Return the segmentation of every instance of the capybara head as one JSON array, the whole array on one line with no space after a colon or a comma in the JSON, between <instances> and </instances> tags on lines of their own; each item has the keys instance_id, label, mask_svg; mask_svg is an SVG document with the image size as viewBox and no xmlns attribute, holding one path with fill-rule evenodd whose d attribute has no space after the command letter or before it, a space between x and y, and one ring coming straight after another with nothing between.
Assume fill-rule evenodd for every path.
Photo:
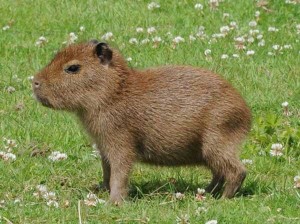
<instances>
[{"instance_id":1,"label":"capybara head","mask_svg":"<svg viewBox=\"0 0 300 224\"><path fill-rule=\"evenodd\" d=\"M45 106L55 109L60 109L72 111L87 109L90 106L95 106L106 103L106 101L113 92L118 90L118 86L122 83L122 72L118 71L118 68L122 68L124 73L127 67L124 60L117 51L110 49L106 43L100 43L94 40L86 43L71 45L60 51L48 65L37 74L35 76L32 83L34 93L38 101L42 103Z\"/></svg>"}]
</instances>

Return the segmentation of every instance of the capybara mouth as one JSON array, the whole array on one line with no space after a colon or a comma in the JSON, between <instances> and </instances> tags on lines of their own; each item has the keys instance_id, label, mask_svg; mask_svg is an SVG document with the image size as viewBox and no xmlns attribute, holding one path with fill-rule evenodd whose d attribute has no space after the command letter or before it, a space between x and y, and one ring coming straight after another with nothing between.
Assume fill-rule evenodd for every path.
<instances>
[{"instance_id":1,"label":"capybara mouth","mask_svg":"<svg viewBox=\"0 0 300 224\"><path fill-rule=\"evenodd\" d=\"M53 108L52 104L51 104L47 98L42 97L35 95L38 102L40 102L43 106L51 108Z\"/></svg>"}]
</instances>

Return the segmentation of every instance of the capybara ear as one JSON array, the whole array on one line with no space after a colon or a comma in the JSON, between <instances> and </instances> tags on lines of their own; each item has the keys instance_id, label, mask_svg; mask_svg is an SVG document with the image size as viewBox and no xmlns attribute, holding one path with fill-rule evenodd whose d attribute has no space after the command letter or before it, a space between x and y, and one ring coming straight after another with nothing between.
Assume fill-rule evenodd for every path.
<instances>
[{"instance_id":1,"label":"capybara ear","mask_svg":"<svg viewBox=\"0 0 300 224\"><path fill-rule=\"evenodd\" d=\"M112 59L113 52L112 51L109 47L108 44L101 42L96 45L95 50L96 54L101 61L102 64L109 64Z\"/></svg>"}]
</instances>

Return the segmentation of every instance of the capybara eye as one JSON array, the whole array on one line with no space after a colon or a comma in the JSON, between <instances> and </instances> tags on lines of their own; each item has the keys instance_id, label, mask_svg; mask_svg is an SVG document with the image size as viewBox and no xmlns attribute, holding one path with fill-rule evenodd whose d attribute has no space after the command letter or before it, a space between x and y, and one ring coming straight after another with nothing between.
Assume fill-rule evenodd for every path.
<instances>
[{"instance_id":1,"label":"capybara eye","mask_svg":"<svg viewBox=\"0 0 300 224\"><path fill-rule=\"evenodd\" d=\"M66 72L70 74L74 74L78 72L80 69L80 65L76 64L72 65L71 65L65 69Z\"/></svg>"}]
</instances>

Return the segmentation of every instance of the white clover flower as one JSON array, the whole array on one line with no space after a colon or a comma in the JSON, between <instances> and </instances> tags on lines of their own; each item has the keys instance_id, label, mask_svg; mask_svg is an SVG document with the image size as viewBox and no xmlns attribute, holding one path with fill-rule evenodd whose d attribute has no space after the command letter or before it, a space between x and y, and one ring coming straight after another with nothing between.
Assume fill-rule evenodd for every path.
<instances>
[{"instance_id":1,"label":"white clover flower","mask_svg":"<svg viewBox=\"0 0 300 224\"><path fill-rule=\"evenodd\" d=\"M205 56L207 56L211 55L211 50L210 49L206 49L204 52Z\"/></svg>"},{"instance_id":2,"label":"white clover flower","mask_svg":"<svg viewBox=\"0 0 300 224\"><path fill-rule=\"evenodd\" d=\"M205 32L203 31L198 31L196 34L197 37L201 38L205 38L206 36Z\"/></svg>"},{"instance_id":3,"label":"white clover flower","mask_svg":"<svg viewBox=\"0 0 300 224\"><path fill-rule=\"evenodd\" d=\"M114 36L112 32L108 32L104 34L101 38L101 39L105 41L108 41L114 38L112 37Z\"/></svg>"},{"instance_id":4,"label":"white clover flower","mask_svg":"<svg viewBox=\"0 0 300 224\"><path fill-rule=\"evenodd\" d=\"M5 161L15 161L16 159L16 155L14 154L13 153L0 151L0 159L3 159Z\"/></svg>"},{"instance_id":5,"label":"white clover flower","mask_svg":"<svg viewBox=\"0 0 300 224\"><path fill-rule=\"evenodd\" d=\"M237 58L241 57L237 54L233 54L232 57Z\"/></svg>"},{"instance_id":6,"label":"white clover flower","mask_svg":"<svg viewBox=\"0 0 300 224\"><path fill-rule=\"evenodd\" d=\"M267 52L268 56L272 56L276 55L272 52L268 52L268 54Z\"/></svg>"},{"instance_id":7,"label":"white clover flower","mask_svg":"<svg viewBox=\"0 0 300 224\"><path fill-rule=\"evenodd\" d=\"M223 19L230 17L230 14L228 13L223 13Z\"/></svg>"},{"instance_id":8,"label":"white clover flower","mask_svg":"<svg viewBox=\"0 0 300 224\"><path fill-rule=\"evenodd\" d=\"M143 31L145 30L141 27L137 27L139 28L136 28L136 32L139 33L145 32Z\"/></svg>"},{"instance_id":9,"label":"white clover flower","mask_svg":"<svg viewBox=\"0 0 300 224\"><path fill-rule=\"evenodd\" d=\"M2 30L5 31L11 28L10 27L9 25L4 25L6 26L2 27Z\"/></svg>"},{"instance_id":10,"label":"white clover flower","mask_svg":"<svg viewBox=\"0 0 300 224\"><path fill-rule=\"evenodd\" d=\"M177 224L181 224L184 223L185 224L189 224L190 223L189 218L189 217L186 213L185 215L177 216L176 218L176 222Z\"/></svg>"},{"instance_id":11,"label":"white clover flower","mask_svg":"<svg viewBox=\"0 0 300 224\"><path fill-rule=\"evenodd\" d=\"M230 22L230 28L233 29L237 29L238 27L237 23L235 21L231 21L233 22Z\"/></svg>"},{"instance_id":12,"label":"white clover flower","mask_svg":"<svg viewBox=\"0 0 300 224\"><path fill-rule=\"evenodd\" d=\"M16 91L16 89L14 87L10 86L8 88L7 86L7 91L8 93L12 93Z\"/></svg>"},{"instance_id":13,"label":"white clover flower","mask_svg":"<svg viewBox=\"0 0 300 224\"><path fill-rule=\"evenodd\" d=\"M34 78L34 76L29 76L26 78L30 81L32 81Z\"/></svg>"},{"instance_id":14,"label":"white clover flower","mask_svg":"<svg viewBox=\"0 0 300 224\"><path fill-rule=\"evenodd\" d=\"M54 151L54 153L53 151L49 157L48 155L48 159L54 161L64 160L67 159L68 155L67 157L67 154L59 152L60 151Z\"/></svg>"},{"instance_id":15,"label":"white clover flower","mask_svg":"<svg viewBox=\"0 0 300 224\"><path fill-rule=\"evenodd\" d=\"M285 3L287 4L291 4L295 5L300 2L296 0L286 0Z\"/></svg>"},{"instance_id":16,"label":"white clover flower","mask_svg":"<svg viewBox=\"0 0 300 224\"><path fill-rule=\"evenodd\" d=\"M185 196L185 195L179 192L175 193L175 198L179 200L183 200Z\"/></svg>"},{"instance_id":17,"label":"white clover flower","mask_svg":"<svg viewBox=\"0 0 300 224\"><path fill-rule=\"evenodd\" d=\"M41 185L37 185L36 188L37 192L34 192L33 195L37 198L45 198L48 193L47 187L45 185L39 184Z\"/></svg>"},{"instance_id":18,"label":"white clover flower","mask_svg":"<svg viewBox=\"0 0 300 224\"><path fill-rule=\"evenodd\" d=\"M58 208L59 206L58 202L54 200L51 200L47 201L47 206L52 207Z\"/></svg>"},{"instance_id":19,"label":"white clover flower","mask_svg":"<svg viewBox=\"0 0 300 224\"><path fill-rule=\"evenodd\" d=\"M281 104L283 108L283 113L285 116L289 116L292 114L289 112L288 105L289 105L287 101L285 102L284 102Z\"/></svg>"},{"instance_id":20,"label":"white clover flower","mask_svg":"<svg viewBox=\"0 0 300 224\"><path fill-rule=\"evenodd\" d=\"M300 189L300 176L298 175L299 176L295 176L294 179L294 188Z\"/></svg>"},{"instance_id":21,"label":"white clover flower","mask_svg":"<svg viewBox=\"0 0 300 224\"><path fill-rule=\"evenodd\" d=\"M263 38L258 44L259 47L265 46L265 40Z\"/></svg>"},{"instance_id":22,"label":"white clover flower","mask_svg":"<svg viewBox=\"0 0 300 224\"><path fill-rule=\"evenodd\" d=\"M205 31L205 27L204 26L200 26L198 29L198 33L197 31L196 36L202 38L206 37Z\"/></svg>"},{"instance_id":23,"label":"white clover flower","mask_svg":"<svg viewBox=\"0 0 300 224\"><path fill-rule=\"evenodd\" d=\"M153 42L158 43L162 41L161 37L156 36L153 38L152 39Z\"/></svg>"},{"instance_id":24,"label":"white clover flower","mask_svg":"<svg viewBox=\"0 0 300 224\"><path fill-rule=\"evenodd\" d=\"M8 152L7 154L6 152L6 156L7 160L14 160L12 161L16 160L16 155L12 153Z\"/></svg>"},{"instance_id":25,"label":"white clover flower","mask_svg":"<svg viewBox=\"0 0 300 224\"><path fill-rule=\"evenodd\" d=\"M270 32L278 32L280 30L275 27L269 27L268 30Z\"/></svg>"},{"instance_id":26,"label":"white clover flower","mask_svg":"<svg viewBox=\"0 0 300 224\"><path fill-rule=\"evenodd\" d=\"M75 42L78 38L78 36L73 32L72 31L69 35L69 43L75 43Z\"/></svg>"},{"instance_id":27,"label":"white clover flower","mask_svg":"<svg viewBox=\"0 0 300 224\"><path fill-rule=\"evenodd\" d=\"M261 32L257 29L251 29L250 28L249 33L251 36L255 36Z\"/></svg>"},{"instance_id":28,"label":"white clover flower","mask_svg":"<svg viewBox=\"0 0 300 224\"><path fill-rule=\"evenodd\" d=\"M246 53L247 56L251 56L255 54L255 51L253 50L248 50Z\"/></svg>"},{"instance_id":29,"label":"white clover flower","mask_svg":"<svg viewBox=\"0 0 300 224\"><path fill-rule=\"evenodd\" d=\"M205 191L205 189L199 188L197 188L197 192L195 198L196 201L202 201L206 199L205 195L204 197Z\"/></svg>"},{"instance_id":30,"label":"white clover flower","mask_svg":"<svg viewBox=\"0 0 300 224\"><path fill-rule=\"evenodd\" d=\"M189 40L191 41L195 41L196 39L197 38L192 35L189 35Z\"/></svg>"},{"instance_id":31,"label":"white clover flower","mask_svg":"<svg viewBox=\"0 0 300 224\"><path fill-rule=\"evenodd\" d=\"M224 33L214 33L216 34L212 34L212 38L218 39L223 38L226 36Z\"/></svg>"},{"instance_id":32,"label":"white clover flower","mask_svg":"<svg viewBox=\"0 0 300 224\"><path fill-rule=\"evenodd\" d=\"M170 31L165 34L171 38L173 37L172 33Z\"/></svg>"},{"instance_id":33,"label":"white clover flower","mask_svg":"<svg viewBox=\"0 0 300 224\"><path fill-rule=\"evenodd\" d=\"M228 34L228 33L230 30L229 26L223 26L220 28L220 32L223 34Z\"/></svg>"},{"instance_id":34,"label":"white clover flower","mask_svg":"<svg viewBox=\"0 0 300 224\"><path fill-rule=\"evenodd\" d=\"M98 197L94 194L90 193L87 195L87 199L84 200L84 203L89 206L95 206L97 205Z\"/></svg>"},{"instance_id":35,"label":"white clover flower","mask_svg":"<svg viewBox=\"0 0 300 224\"><path fill-rule=\"evenodd\" d=\"M260 15L260 11L256 11L255 13L255 17L259 17Z\"/></svg>"},{"instance_id":36,"label":"white clover flower","mask_svg":"<svg viewBox=\"0 0 300 224\"><path fill-rule=\"evenodd\" d=\"M256 39L260 40L264 37L262 36L264 35L260 34L256 36Z\"/></svg>"},{"instance_id":37,"label":"white clover flower","mask_svg":"<svg viewBox=\"0 0 300 224\"><path fill-rule=\"evenodd\" d=\"M69 44L67 45L75 43L78 38L76 34L74 32L70 32L72 33L69 33L68 38L68 40L63 42L63 44Z\"/></svg>"},{"instance_id":38,"label":"white clover flower","mask_svg":"<svg viewBox=\"0 0 300 224\"><path fill-rule=\"evenodd\" d=\"M245 42L245 38L243 37L238 37L234 38L235 41L239 43L244 43Z\"/></svg>"},{"instance_id":39,"label":"white clover flower","mask_svg":"<svg viewBox=\"0 0 300 224\"><path fill-rule=\"evenodd\" d=\"M243 159L242 162L243 164L248 165L246 164L252 165L253 164L253 160L249 159Z\"/></svg>"},{"instance_id":40,"label":"white clover flower","mask_svg":"<svg viewBox=\"0 0 300 224\"><path fill-rule=\"evenodd\" d=\"M198 31L204 31L205 29L205 27L203 26L199 26Z\"/></svg>"},{"instance_id":41,"label":"white clover flower","mask_svg":"<svg viewBox=\"0 0 300 224\"><path fill-rule=\"evenodd\" d=\"M47 193L48 189L47 191L47 186L43 185L37 185L36 188L37 191L41 193Z\"/></svg>"},{"instance_id":42,"label":"white clover flower","mask_svg":"<svg viewBox=\"0 0 300 224\"><path fill-rule=\"evenodd\" d=\"M46 42L48 40L43 36L41 36L41 38L40 36L38 40Z\"/></svg>"},{"instance_id":43,"label":"white clover flower","mask_svg":"<svg viewBox=\"0 0 300 224\"><path fill-rule=\"evenodd\" d=\"M204 207L199 207L197 208L195 213L197 214L195 215L201 215L199 214L204 213L208 211L208 209Z\"/></svg>"},{"instance_id":44,"label":"white clover flower","mask_svg":"<svg viewBox=\"0 0 300 224\"><path fill-rule=\"evenodd\" d=\"M129 41L130 44L138 44L138 40L135 38L131 38Z\"/></svg>"},{"instance_id":45,"label":"white clover flower","mask_svg":"<svg viewBox=\"0 0 300 224\"><path fill-rule=\"evenodd\" d=\"M292 49L292 45L291 44L287 44L282 47L285 49Z\"/></svg>"},{"instance_id":46,"label":"white clover flower","mask_svg":"<svg viewBox=\"0 0 300 224\"><path fill-rule=\"evenodd\" d=\"M197 37L201 38L205 38L206 36L206 34L202 31L198 31L196 34Z\"/></svg>"},{"instance_id":47,"label":"white clover flower","mask_svg":"<svg viewBox=\"0 0 300 224\"><path fill-rule=\"evenodd\" d=\"M152 3L149 3L147 7L149 11L150 10L153 10L161 7L160 6L159 4L155 2L150 2Z\"/></svg>"},{"instance_id":48,"label":"white clover flower","mask_svg":"<svg viewBox=\"0 0 300 224\"><path fill-rule=\"evenodd\" d=\"M279 157L283 155L283 145L279 143L274 143L276 144L272 144L270 152L270 155L273 156Z\"/></svg>"},{"instance_id":49,"label":"white clover flower","mask_svg":"<svg viewBox=\"0 0 300 224\"><path fill-rule=\"evenodd\" d=\"M173 41L176 45L177 44L181 42L184 42L186 40L180 36L178 36L174 38Z\"/></svg>"},{"instance_id":50,"label":"white clover flower","mask_svg":"<svg viewBox=\"0 0 300 224\"><path fill-rule=\"evenodd\" d=\"M146 44L150 42L150 39L146 38L147 39L143 39L141 42L141 44Z\"/></svg>"},{"instance_id":51,"label":"white clover flower","mask_svg":"<svg viewBox=\"0 0 300 224\"><path fill-rule=\"evenodd\" d=\"M79 30L82 32L86 31L85 30L85 27L84 26L80 26Z\"/></svg>"},{"instance_id":52,"label":"white clover flower","mask_svg":"<svg viewBox=\"0 0 300 224\"><path fill-rule=\"evenodd\" d=\"M198 3L196 4L195 4L194 8L197 10L203 10L203 5L199 3Z\"/></svg>"},{"instance_id":53,"label":"white clover flower","mask_svg":"<svg viewBox=\"0 0 300 224\"><path fill-rule=\"evenodd\" d=\"M44 36L40 36L42 37L39 37L37 41L35 43L36 46L41 46L48 42L48 41Z\"/></svg>"},{"instance_id":54,"label":"white clover flower","mask_svg":"<svg viewBox=\"0 0 300 224\"><path fill-rule=\"evenodd\" d=\"M249 37L247 40L248 43L252 43L256 40L252 37Z\"/></svg>"},{"instance_id":55,"label":"white clover flower","mask_svg":"<svg viewBox=\"0 0 300 224\"><path fill-rule=\"evenodd\" d=\"M209 0L210 7L214 9L218 7L219 5L219 0Z\"/></svg>"},{"instance_id":56,"label":"white clover flower","mask_svg":"<svg viewBox=\"0 0 300 224\"><path fill-rule=\"evenodd\" d=\"M47 200L55 201L56 200L56 196L55 192L44 192L46 193L42 194L42 197Z\"/></svg>"},{"instance_id":57,"label":"white clover flower","mask_svg":"<svg viewBox=\"0 0 300 224\"><path fill-rule=\"evenodd\" d=\"M197 193L200 194L204 194L206 192L205 189L199 188L197 188Z\"/></svg>"},{"instance_id":58,"label":"white clover flower","mask_svg":"<svg viewBox=\"0 0 300 224\"><path fill-rule=\"evenodd\" d=\"M131 62L132 60L131 56L130 58L129 56L126 60L127 62Z\"/></svg>"},{"instance_id":59,"label":"white clover flower","mask_svg":"<svg viewBox=\"0 0 300 224\"><path fill-rule=\"evenodd\" d=\"M218 223L217 220L211 220L209 221L208 221L204 224L217 224Z\"/></svg>"},{"instance_id":60,"label":"white clover flower","mask_svg":"<svg viewBox=\"0 0 300 224\"><path fill-rule=\"evenodd\" d=\"M97 204L101 204L105 203L105 200L101 199L98 198L95 194L91 193L90 192L87 196L87 199L84 200L84 204L88 206L97 206Z\"/></svg>"},{"instance_id":61,"label":"white clover flower","mask_svg":"<svg viewBox=\"0 0 300 224\"><path fill-rule=\"evenodd\" d=\"M277 51L278 50L280 50L280 45L276 45L278 44L274 45L273 44L272 48Z\"/></svg>"},{"instance_id":62,"label":"white clover flower","mask_svg":"<svg viewBox=\"0 0 300 224\"><path fill-rule=\"evenodd\" d=\"M18 147L17 146L16 140L12 139L3 138L5 145L5 149L10 149Z\"/></svg>"},{"instance_id":63,"label":"white clover flower","mask_svg":"<svg viewBox=\"0 0 300 224\"><path fill-rule=\"evenodd\" d=\"M221 59L227 59L229 56L226 54L222 54L221 57Z\"/></svg>"},{"instance_id":64,"label":"white clover flower","mask_svg":"<svg viewBox=\"0 0 300 224\"><path fill-rule=\"evenodd\" d=\"M44 185L37 185L36 188L37 192L34 192L33 195L37 198L42 198L46 200L47 202L47 206L52 207L52 206L58 208L59 206L58 202L56 201L57 199L55 192L48 192L47 187Z\"/></svg>"},{"instance_id":65,"label":"white clover flower","mask_svg":"<svg viewBox=\"0 0 300 224\"><path fill-rule=\"evenodd\" d=\"M156 32L156 28L154 27L150 27L148 28L147 29L147 33L150 34L154 34L152 33Z\"/></svg>"},{"instance_id":66,"label":"white clover flower","mask_svg":"<svg viewBox=\"0 0 300 224\"><path fill-rule=\"evenodd\" d=\"M257 26L257 22L255 21L250 21L249 24L250 27L256 27Z\"/></svg>"}]
</instances>

